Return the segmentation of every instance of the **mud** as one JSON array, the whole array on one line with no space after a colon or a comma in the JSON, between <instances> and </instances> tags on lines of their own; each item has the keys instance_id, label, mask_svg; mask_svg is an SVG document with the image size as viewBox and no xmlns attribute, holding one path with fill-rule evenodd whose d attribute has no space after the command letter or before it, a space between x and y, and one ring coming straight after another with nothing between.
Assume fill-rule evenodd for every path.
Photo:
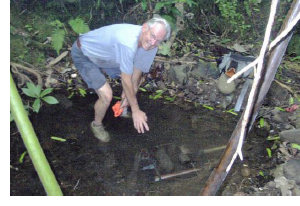
<instances>
[{"instance_id":1,"label":"mud","mask_svg":"<svg viewBox=\"0 0 300 206\"><path fill-rule=\"evenodd\" d=\"M104 123L112 138L111 143L100 143L92 134L89 128L89 124L93 119L93 104L96 99L96 94L90 94L84 98L79 97L72 99L72 106L65 108L62 104L54 105L43 105L39 113L30 116L33 125L42 147L61 188L64 194L72 196L85 195L154 195L158 196L167 195L198 195L200 191L212 170L217 164L222 153L222 149L207 154L201 151L226 145L239 118L231 114L218 111L212 111L201 106L196 107L191 103L185 103L180 106L160 99L154 100L148 98L148 94L144 93L139 97L141 109L147 113L150 131L143 134L138 134L134 127L131 119L113 117L111 107L105 117ZM26 151L21 138L14 123L11 123L11 154L10 158L11 166L11 195L46 195L46 194L28 155L25 156L23 164L18 162L22 153ZM194 168L200 169L195 172L159 181L159 177L171 173L176 173ZM52 136L63 138L68 141L62 142L51 139ZM242 164L238 161L235 167L239 169Z\"/></svg>"}]
</instances>

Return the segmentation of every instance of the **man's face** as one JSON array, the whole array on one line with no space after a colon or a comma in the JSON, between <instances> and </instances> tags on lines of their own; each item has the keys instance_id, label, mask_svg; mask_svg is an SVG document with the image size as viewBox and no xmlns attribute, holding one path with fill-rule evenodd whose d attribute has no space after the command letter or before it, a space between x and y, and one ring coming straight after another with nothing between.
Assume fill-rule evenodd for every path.
<instances>
[{"instance_id":1,"label":"man's face","mask_svg":"<svg viewBox=\"0 0 300 206\"><path fill-rule=\"evenodd\" d=\"M164 39L167 33L163 25L159 23L154 24L151 28L149 27L147 23L145 23L142 28L142 31L140 39L140 46L144 48L146 50L150 50L158 46Z\"/></svg>"}]
</instances>

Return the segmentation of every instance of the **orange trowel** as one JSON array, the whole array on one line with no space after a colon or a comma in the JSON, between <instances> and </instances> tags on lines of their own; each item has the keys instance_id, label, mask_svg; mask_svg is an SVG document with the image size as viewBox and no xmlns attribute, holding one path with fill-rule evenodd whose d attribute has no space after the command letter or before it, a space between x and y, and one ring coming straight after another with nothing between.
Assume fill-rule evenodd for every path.
<instances>
[{"instance_id":1,"label":"orange trowel","mask_svg":"<svg viewBox=\"0 0 300 206\"><path fill-rule=\"evenodd\" d=\"M123 111L123 110L124 109L120 108L122 103L121 101L117 101L113 107L112 105L112 109L114 113L114 117L117 117L121 115Z\"/></svg>"}]
</instances>

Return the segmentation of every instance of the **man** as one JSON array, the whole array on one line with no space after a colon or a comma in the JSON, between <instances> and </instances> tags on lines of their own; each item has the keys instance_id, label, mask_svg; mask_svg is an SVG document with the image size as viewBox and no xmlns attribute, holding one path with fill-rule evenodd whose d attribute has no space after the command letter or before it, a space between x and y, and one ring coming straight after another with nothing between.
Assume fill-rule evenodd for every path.
<instances>
[{"instance_id":1,"label":"man","mask_svg":"<svg viewBox=\"0 0 300 206\"><path fill-rule=\"evenodd\" d=\"M143 71L148 73L158 49L158 45L163 41L167 40L170 36L171 29L167 21L158 16L149 20L141 26L129 24L116 24L99 28L89 32L79 37L73 45L71 54L75 65L80 74L89 87L95 90L99 98L96 102L94 107L95 113L95 119L91 124L91 128L96 138L104 142L109 142L110 138L109 134L105 129L102 122L113 96L112 90L100 68L106 72L112 78L121 77L122 87L123 87L121 108L127 109L131 105L132 117L135 129L140 133L144 133L145 131L149 131L149 127L147 123L147 116L144 112L140 110L136 96Z\"/></svg>"}]
</instances>

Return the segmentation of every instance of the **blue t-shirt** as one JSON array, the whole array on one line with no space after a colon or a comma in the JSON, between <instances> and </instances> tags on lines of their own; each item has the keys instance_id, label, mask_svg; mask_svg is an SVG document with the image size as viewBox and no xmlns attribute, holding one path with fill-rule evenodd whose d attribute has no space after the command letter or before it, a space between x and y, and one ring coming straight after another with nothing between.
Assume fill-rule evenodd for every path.
<instances>
[{"instance_id":1,"label":"blue t-shirt","mask_svg":"<svg viewBox=\"0 0 300 206\"><path fill-rule=\"evenodd\" d=\"M113 24L115 25L106 26L89 32L80 36L81 49L83 53L87 57L101 68L108 69L112 69L121 71L127 74L132 74L134 67L141 70L143 72L149 72L152 63L154 59L158 49L157 47L151 50L147 51L140 47L138 49L138 40L141 33L142 26L129 24Z\"/></svg>"}]
</instances>

